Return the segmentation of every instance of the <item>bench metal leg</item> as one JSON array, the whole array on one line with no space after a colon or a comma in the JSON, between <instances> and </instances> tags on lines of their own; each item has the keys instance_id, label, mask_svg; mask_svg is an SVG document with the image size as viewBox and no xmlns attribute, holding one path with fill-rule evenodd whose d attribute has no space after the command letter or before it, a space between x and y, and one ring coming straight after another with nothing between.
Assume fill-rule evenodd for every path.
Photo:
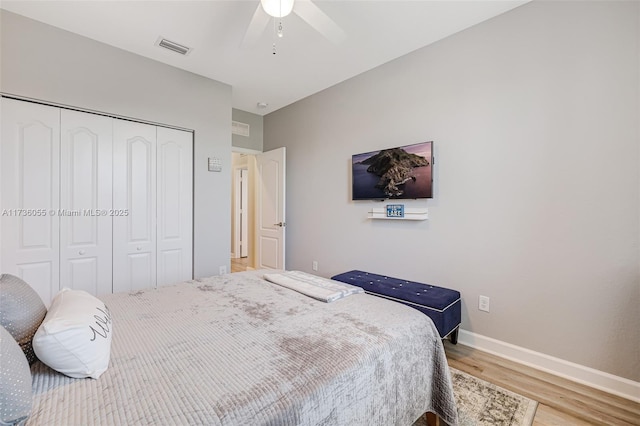
<instances>
[{"instance_id":1,"label":"bench metal leg","mask_svg":"<svg viewBox=\"0 0 640 426\"><path fill-rule=\"evenodd\" d=\"M457 344L458 339L458 335L459 327L458 325L450 334L449 336L452 344Z\"/></svg>"}]
</instances>

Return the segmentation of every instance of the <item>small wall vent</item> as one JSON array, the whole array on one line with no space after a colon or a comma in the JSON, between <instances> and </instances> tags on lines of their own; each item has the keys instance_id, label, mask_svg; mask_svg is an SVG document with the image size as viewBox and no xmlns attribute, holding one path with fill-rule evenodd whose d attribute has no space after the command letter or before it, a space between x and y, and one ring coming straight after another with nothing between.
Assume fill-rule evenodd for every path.
<instances>
[{"instance_id":1,"label":"small wall vent","mask_svg":"<svg viewBox=\"0 0 640 426\"><path fill-rule=\"evenodd\" d=\"M186 56L190 53L192 49L180 44L161 37L157 40L156 45L158 46Z\"/></svg>"},{"instance_id":2,"label":"small wall vent","mask_svg":"<svg viewBox=\"0 0 640 426\"><path fill-rule=\"evenodd\" d=\"M248 137L250 137L250 125L248 124L235 121L232 121L232 134Z\"/></svg>"}]
</instances>

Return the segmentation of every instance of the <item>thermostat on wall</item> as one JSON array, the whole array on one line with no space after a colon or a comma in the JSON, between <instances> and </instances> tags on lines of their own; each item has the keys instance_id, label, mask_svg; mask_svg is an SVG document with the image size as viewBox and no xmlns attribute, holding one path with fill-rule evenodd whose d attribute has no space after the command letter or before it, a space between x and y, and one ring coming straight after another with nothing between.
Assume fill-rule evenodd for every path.
<instances>
[{"instance_id":1,"label":"thermostat on wall","mask_svg":"<svg viewBox=\"0 0 640 426\"><path fill-rule=\"evenodd\" d=\"M208 159L208 170L211 172L221 172L222 170L222 162L220 158L216 157L211 157L209 158Z\"/></svg>"}]
</instances>

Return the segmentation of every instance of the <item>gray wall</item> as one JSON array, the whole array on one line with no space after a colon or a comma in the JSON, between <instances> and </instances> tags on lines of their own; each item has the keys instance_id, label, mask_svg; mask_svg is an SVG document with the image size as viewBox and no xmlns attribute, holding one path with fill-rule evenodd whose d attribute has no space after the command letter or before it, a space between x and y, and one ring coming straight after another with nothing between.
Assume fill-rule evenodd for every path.
<instances>
[{"instance_id":1,"label":"gray wall","mask_svg":"<svg viewBox=\"0 0 640 426\"><path fill-rule=\"evenodd\" d=\"M236 109L232 109L232 120L251 125L250 126L250 136L248 137L234 134L232 136L232 147L247 149L261 152L263 149L263 116Z\"/></svg>"},{"instance_id":2,"label":"gray wall","mask_svg":"<svg viewBox=\"0 0 640 426\"><path fill-rule=\"evenodd\" d=\"M356 268L459 289L463 296L463 329L636 381L640 380L639 176L638 37L639 2L533 2L265 116L264 150L287 146L287 268L310 271L313 259L319 261L319 274L326 276ZM405 202L406 208L427 206L430 218L423 222L367 220L367 211L384 203L350 201L350 155L419 141L435 140L435 198ZM491 313L477 310L479 294L491 297Z\"/></svg>"},{"instance_id":3,"label":"gray wall","mask_svg":"<svg viewBox=\"0 0 640 426\"><path fill-rule=\"evenodd\" d=\"M49 26L3 10L1 14L1 45L0 91L7 93L160 123L186 128L194 130L194 272L196 277L218 274L219 265L229 265L230 206L231 124L231 87L227 85ZM222 157L224 173L207 172L207 157Z\"/></svg>"}]
</instances>

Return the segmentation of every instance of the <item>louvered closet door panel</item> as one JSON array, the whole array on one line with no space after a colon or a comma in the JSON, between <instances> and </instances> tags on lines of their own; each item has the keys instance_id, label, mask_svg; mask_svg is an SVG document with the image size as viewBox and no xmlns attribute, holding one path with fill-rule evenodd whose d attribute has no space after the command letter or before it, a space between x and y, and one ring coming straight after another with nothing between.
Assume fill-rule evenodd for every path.
<instances>
[{"instance_id":1,"label":"louvered closet door panel","mask_svg":"<svg viewBox=\"0 0 640 426\"><path fill-rule=\"evenodd\" d=\"M142 289L156 286L156 126L147 125L120 120L114 120L113 169L113 208L117 211L124 211L126 215L113 217L113 292Z\"/></svg>"},{"instance_id":2,"label":"louvered closet door panel","mask_svg":"<svg viewBox=\"0 0 640 426\"><path fill-rule=\"evenodd\" d=\"M61 110L61 166L60 207L63 214L60 217L60 282L62 287L84 290L95 295L112 293L112 119L107 117L67 110Z\"/></svg>"},{"instance_id":3,"label":"louvered closet door panel","mask_svg":"<svg viewBox=\"0 0 640 426\"><path fill-rule=\"evenodd\" d=\"M2 215L0 219L0 263L1 272L14 274L22 278L34 288L47 306L59 288L59 197L60 109L3 98L1 106L2 125L0 151L0 199Z\"/></svg>"},{"instance_id":4,"label":"louvered closet door panel","mask_svg":"<svg viewBox=\"0 0 640 426\"><path fill-rule=\"evenodd\" d=\"M173 284L192 279L192 133L168 128L158 127L157 132L157 245L157 277L158 285L164 285Z\"/></svg>"}]
</instances>

